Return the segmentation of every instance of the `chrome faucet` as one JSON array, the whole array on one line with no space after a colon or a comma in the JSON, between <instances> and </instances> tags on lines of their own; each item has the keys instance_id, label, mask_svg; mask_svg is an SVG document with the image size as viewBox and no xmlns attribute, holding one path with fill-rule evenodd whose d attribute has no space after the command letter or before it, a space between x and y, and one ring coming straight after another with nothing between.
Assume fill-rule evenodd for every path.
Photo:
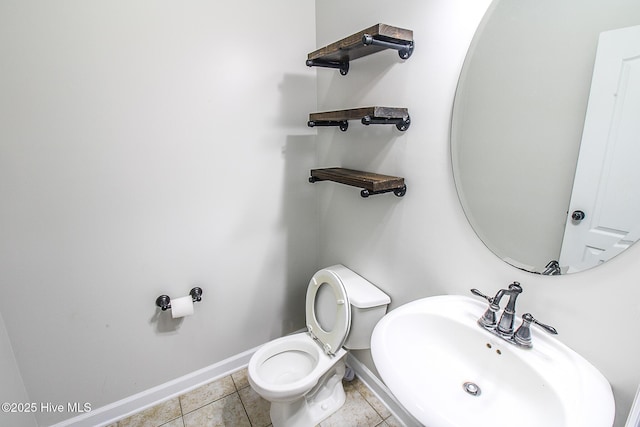
<instances>
[{"instance_id":1,"label":"chrome faucet","mask_svg":"<svg viewBox=\"0 0 640 427\"><path fill-rule=\"evenodd\" d=\"M523 290L520 283L514 281L507 289L500 289L494 297L489 297L476 289L471 289L472 293L485 299L489 302L489 306L482 316L478 320L478 324L485 329L497 336L513 344L526 348L532 348L532 343L530 329L530 324L534 323L538 325L548 332L554 334L558 334L554 327L540 323L529 313L525 313L522 317L523 320L521 325L514 333L514 323L516 311L516 300ZM509 299L500 317L499 321L496 321L497 313L500 309L500 304L501 300L505 295L509 295Z\"/></svg>"},{"instance_id":2,"label":"chrome faucet","mask_svg":"<svg viewBox=\"0 0 640 427\"><path fill-rule=\"evenodd\" d=\"M494 299L498 299L494 301L499 307L500 300L504 295L508 295L509 299L507 304L498 323L497 331L504 336L509 336L513 335L515 314L515 306L517 298L522 292L523 290L519 282L514 282L508 286L508 290L500 290Z\"/></svg>"},{"instance_id":3,"label":"chrome faucet","mask_svg":"<svg viewBox=\"0 0 640 427\"><path fill-rule=\"evenodd\" d=\"M545 270L541 273L539 274L546 275L561 275L562 271L558 261L556 260L552 260L545 266Z\"/></svg>"}]
</instances>

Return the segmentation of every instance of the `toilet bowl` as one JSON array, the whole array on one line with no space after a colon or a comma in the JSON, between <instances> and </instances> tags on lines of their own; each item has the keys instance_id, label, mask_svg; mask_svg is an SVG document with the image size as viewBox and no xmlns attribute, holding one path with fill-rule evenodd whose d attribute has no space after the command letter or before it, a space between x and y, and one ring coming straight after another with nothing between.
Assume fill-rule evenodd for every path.
<instances>
[{"instance_id":1,"label":"toilet bowl","mask_svg":"<svg viewBox=\"0 0 640 427\"><path fill-rule=\"evenodd\" d=\"M349 349L369 348L371 334L375 325L385 314L390 298L368 281L342 265L336 265L318 271L310 281L306 298L306 318L308 331L276 339L267 343L257 350L250 360L248 367L248 379L253 389L262 397L271 402L270 415L274 427L306 427L316 425L344 405L345 397L342 381L345 371L345 358Z\"/></svg>"}]
</instances>

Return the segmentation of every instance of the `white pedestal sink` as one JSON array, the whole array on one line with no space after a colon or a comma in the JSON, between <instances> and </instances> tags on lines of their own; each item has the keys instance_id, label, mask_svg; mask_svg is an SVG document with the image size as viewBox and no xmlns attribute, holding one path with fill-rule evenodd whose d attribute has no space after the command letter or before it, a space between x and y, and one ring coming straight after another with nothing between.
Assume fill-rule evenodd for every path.
<instances>
[{"instance_id":1,"label":"white pedestal sink","mask_svg":"<svg viewBox=\"0 0 640 427\"><path fill-rule=\"evenodd\" d=\"M437 296L414 301L391 311L377 325L372 336L371 349L374 362L383 380L404 407L419 421L427 427L609 427L613 424L615 408L610 385L598 370L583 358L556 339L532 326L533 348L524 350L493 335L479 326L476 322L486 309L487 304L466 296Z\"/></svg>"}]
</instances>

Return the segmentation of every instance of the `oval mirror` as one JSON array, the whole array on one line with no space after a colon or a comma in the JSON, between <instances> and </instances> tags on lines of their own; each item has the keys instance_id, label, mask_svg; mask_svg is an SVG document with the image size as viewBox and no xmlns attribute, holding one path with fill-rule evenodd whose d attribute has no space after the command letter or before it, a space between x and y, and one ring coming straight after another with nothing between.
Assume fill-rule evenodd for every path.
<instances>
[{"instance_id":1,"label":"oval mirror","mask_svg":"<svg viewBox=\"0 0 640 427\"><path fill-rule=\"evenodd\" d=\"M598 265L619 253L637 240L640 230L640 166L640 111L640 3L636 0L540 0L533 2L514 0L494 0L479 27L464 64L455 99L451 132L451 152L455 182L464 211L473 228L488 248L505 261L521 269L540 274L563 274L581 271Z\"/></svg>"}]
</instances>

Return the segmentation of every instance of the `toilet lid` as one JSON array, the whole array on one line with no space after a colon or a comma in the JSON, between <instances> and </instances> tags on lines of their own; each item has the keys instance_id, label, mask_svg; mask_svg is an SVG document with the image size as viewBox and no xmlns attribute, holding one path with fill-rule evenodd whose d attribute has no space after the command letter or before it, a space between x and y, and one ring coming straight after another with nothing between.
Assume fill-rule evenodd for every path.
<instances>
[{"instance_id":1,"label":"toilet lid","mask_svg":"<svg viewBox=\"0 0 640 427\"><path fill-rule=\"evenodd\" d=\"M306 323L310 334L321 343L325 353L332 355L342 347L350 330L351 311L345 288L342 282L336 274L327 270L321 270L312 277L307 290L306 299ZM317 309L322 309L323 313L317 311L316 303L320 295L322 293L322 302ZM332 312L331 303L335 304L335 316ZM332 318L326 319L327 311Z\"/></svg>"}]
</instances>

